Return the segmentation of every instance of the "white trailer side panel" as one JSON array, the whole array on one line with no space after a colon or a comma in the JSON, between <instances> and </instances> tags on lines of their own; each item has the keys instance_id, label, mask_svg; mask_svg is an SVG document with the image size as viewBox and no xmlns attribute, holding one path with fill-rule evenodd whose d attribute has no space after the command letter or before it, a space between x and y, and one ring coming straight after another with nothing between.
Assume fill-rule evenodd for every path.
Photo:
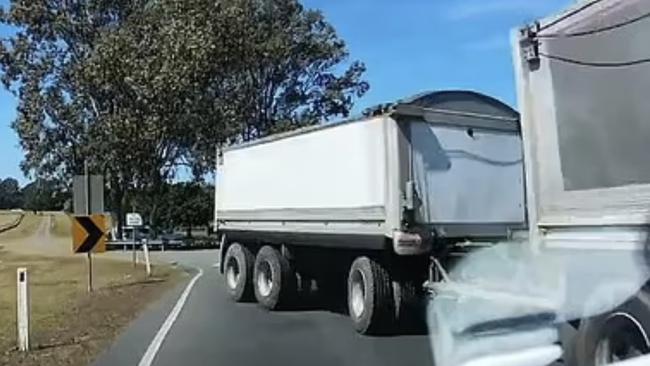
<instances>
[{"instance_id":1,"label":"white trailer side panel","mask_svg":"<svg viewBox=\"0 0 650 366\"><path fill-rule=\"evenodd\" d=\"M309 218L303 214L309 210L323 210L357 209L361 216L365 212L372 212L372 220L385 210L386 194L386 132L385 123L394 123L390 118L378 117L369 120L342 124L284 138L225 151L222 164L219 168L217 207L219 219L228 219L230 214L236 211L238 220L245 217L247 212L254 214L261 212L276 216L267 219L283 219L287 212L295 211L303 213L302 218ZM361 220L365 218L360 216L354 219Z\"/></svg>"}]
</instances>

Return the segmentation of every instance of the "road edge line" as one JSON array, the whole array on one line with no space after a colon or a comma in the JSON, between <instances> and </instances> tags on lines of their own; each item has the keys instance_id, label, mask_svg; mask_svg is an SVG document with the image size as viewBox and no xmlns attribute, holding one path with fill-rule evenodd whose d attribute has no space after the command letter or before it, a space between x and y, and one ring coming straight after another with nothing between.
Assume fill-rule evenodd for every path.
<instances>
[{"instance_id":1,"label":"road edge line","mask_svg":"<svg viewBox=\"0 0 650 366\"><path fill-rule=\"evenodd\" d=\"M149 366L151 365L167 335L183 308L192 289L197 281L203 274L203 270L198 267L198 272L190 281L177 301L173 308L149 345L146 351L137 366Z\"/></svg>"}]
</instances>

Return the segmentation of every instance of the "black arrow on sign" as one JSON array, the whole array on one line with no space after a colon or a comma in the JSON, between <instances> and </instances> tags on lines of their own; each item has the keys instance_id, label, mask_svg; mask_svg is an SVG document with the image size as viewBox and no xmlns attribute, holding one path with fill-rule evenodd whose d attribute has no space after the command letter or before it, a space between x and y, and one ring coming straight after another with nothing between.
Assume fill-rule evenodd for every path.
<instances>
[{"instance_id":1,"label":"black arrow on sign","mask_svg":"<svg viewBox=\"0 0 650 366\"><path fill-rule=\"evenodd\" d=\"M104 234L101 229L97 227L90 217L77 217L76 220L78 221L88 234L86 238L79 248L77 249L77 253L83 253L90 252L101 238Z\"/></svg>"}]
</instances>

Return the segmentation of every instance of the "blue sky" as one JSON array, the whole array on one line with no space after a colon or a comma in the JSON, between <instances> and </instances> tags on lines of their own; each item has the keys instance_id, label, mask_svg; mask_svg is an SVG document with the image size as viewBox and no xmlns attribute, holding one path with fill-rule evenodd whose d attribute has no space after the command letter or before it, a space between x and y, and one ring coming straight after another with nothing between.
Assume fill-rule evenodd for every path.
<instances>
[{"instance_id":1,"label":"blue sky","mask_svg":"<svg viewBox=\"0 0 650 366\"><path fill-rule=\"evenodd\" d=\"M515 107L514 80L509 43L509 33L512 28L552 13L574 1L567 0L322 0L302 0L307 7L321 9L348 45L352 58L365 62L368 70L366 76L372 88L357 104L355 112L376 104L391 101L424 91L440 89L469 89L479 91L496 97ZM0 177L13 176L24 184L26 180L19 168L22 155L17 138L10 126L11 122L15 117L16 99L4 89L0 91ZM0 28L0 36L7 36L8 29ZM0 4L5 5L7 0L0 0Z\"/></svg>"}]
</instances>

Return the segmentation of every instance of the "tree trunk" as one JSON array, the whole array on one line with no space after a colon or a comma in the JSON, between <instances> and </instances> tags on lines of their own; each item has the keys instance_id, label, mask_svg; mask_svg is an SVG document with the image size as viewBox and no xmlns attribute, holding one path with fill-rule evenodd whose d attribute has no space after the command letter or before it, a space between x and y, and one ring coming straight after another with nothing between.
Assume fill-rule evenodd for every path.
<instances>
[{"instance_id":1,"label":"tree trunk","mask_svg":"<svg viewBox=\"0 0 650 366\"><path fill-rule=\"evenodd\" d=\"M123 236L123 232L122 228L123 224L124 216L123 204L124 194L123 195L124 190L120 186L118 179L111 179L110 199L111 209L113 211L114 215L115 222L112 224L116 225L117 237L120 240Z\"/></svg>"}]
</instances>

